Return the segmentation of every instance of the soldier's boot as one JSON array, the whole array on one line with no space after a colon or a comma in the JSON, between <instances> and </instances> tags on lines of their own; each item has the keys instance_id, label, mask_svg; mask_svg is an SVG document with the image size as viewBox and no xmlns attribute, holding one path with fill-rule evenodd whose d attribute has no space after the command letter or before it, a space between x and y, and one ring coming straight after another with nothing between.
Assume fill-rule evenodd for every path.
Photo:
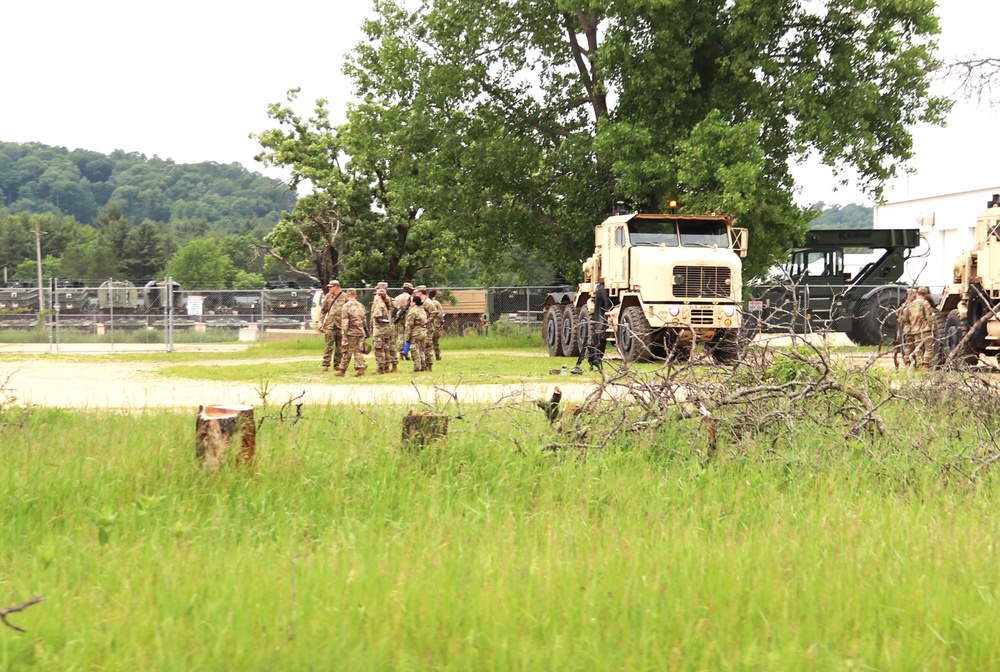
<instances>
[{"instance_id":1,"label":"soldier's boot","mask_svg":"<svg viewBox=\"0 0 1000 672\"><path fill-rule=\"evenodd\" d=\"M396 362L395 364L394 362L391 366L391 371L389 372L394 373L398 371Z\"/></svg>"},{"instance_id":2,"label":"soldier's boot","mask_svg":"<svg viewBox=\"0 0 1000 672\"><path fill-rule=\"evenodd\" d=\"M335 371L333 375L338 377L342 377L346 375L344 370L339 370L339 369Z\"/></svg>"},{"instance_id":3,"label":"soldier's boot","mask_svg":"<svg viewBox=\"0 0 1000 672\"><path fill-rule=\"evenodd\" d=\"M321 365L321 372L328 372L329 370L329 365Z\"/></svg>"},{"instance_id":4,"label":"soldier's boot","mask_svg":"<svg viewBox=\"0 0 1000 672\"><path fill-rule=\"evenodd\" d=\"M435 360L437 361L441 361L441 359L442 359L440 354L435 354Z\"/></svg>"},{"instance_id":5,"label":"soldier's boot","mask_svg":"<svg viewBox=\"0 0 1000 672\"><path fill-rule=\"evenodd\" d=\"M355 377L360 377L365 375L365 369L358 369L355 375Z\"/></svg>"},{"instance_id":6,"label":"soldier's boot","mask_svg":"<svg viewBox=\"0 0 1000 672\"><path fill-rule=\"evenodd\" d=\"M424 370L427 372L431 372L432 370L432 364L426 364Z\"/></svg>"}]
</instances>

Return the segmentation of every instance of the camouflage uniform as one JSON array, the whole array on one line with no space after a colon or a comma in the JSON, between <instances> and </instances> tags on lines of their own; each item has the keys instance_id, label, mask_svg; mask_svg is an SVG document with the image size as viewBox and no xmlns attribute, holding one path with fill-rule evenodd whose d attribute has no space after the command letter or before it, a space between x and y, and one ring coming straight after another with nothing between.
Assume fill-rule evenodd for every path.
<instances>
[{"instance_id":1,"label":"camouflage uniform","mask_svg":"<svg viewBox=\"0 0 1000 672\"><path fill-rule=\"evenodd\" d=\"M423 369L431 372L434 360L434 351L433 336L436 323L438 310L434 302L426 297L427 288L423 285L418 285L413 292L420 297L426 317L426 335L421 348L423 359Z\"/></svg>"},{"instance_id":2,"label":"camouflage uniform","mask_svg":"<svg viewBox=\"0 0 1000 672\"><path fill-rule=\"evenodd\" d=\"M325 336L325 348L322 361L322 370L327 371L330 367L332 357L334 369L339 371L343 353L341 346L342 339L341 322L343 308L347 301L346 295L341 291L335 295L330 290L324 298L321 308L320 325L319 329Z\"/></svg>"},{"instance_id":3,"label":"camouflage uniform","mask_svg":"<svg viewBox=\"0 0 1000 672\"><path fill-rule=\"evenodd\" d=\"M395 347L395 334L391 320L391 304L384 288L378 288L373 301L371 315L371 330L373 341L373 348L378 368L378 373L389 373L390 364L395 365L394 359Z\"/></svg>"},{"instance_id":4,"label":"camouflage uniform","mask_svg":"<svg viewBox=\"0 0 1000 672\"><path fill-rule=\"evenodd\" d=\"M440 335L443 325L444 315L441 303L434 297L428 296L427 303L433 306L433 326L428 328L431 334L431 345L428 351L433 353L433 360L441 361L441 355L439 343ZM436 294L435 290L431 291Z\"/></svg>"},{"instance_id":5,"label":"camouflage uniform","mask_svg":"<svg viewBox=\"0 0 1000 672\"><path fill-rule=\"evenodd\" d=\"M414 372L424 371L423 345L426 338L426 325L427 319L425 311L421 306L414 303L408 309L404 322L403 335L405 341L410 343L409 355L414 364Z\"/></svg>"},{"instance_id":6,"label":"camouflage uniform","mask_svg":"<svg viewBox=\"0 0 1000 672\"><path fill-rule=\"evenodd\" d=\"M903 356L904 364L908 367L913 365L913 354L915 347L915 340L912 331L909 318L909 307L916 295L915 289L908 289L904 303L900 305L896 312L897 322L897 331L900 335L900 342L897 347Z\"/></svg>"},{"instance_id":7,"label":"camouflage uniform","mask_svg":"<svg viewBox=\"0 0 1000 672\"><path fill-rule=\"evenodd\" d=\"M343 336L342 344L346 349L341 362L340 370L345 371L348 363L353 355L354 361L354 367L357 372L357 376L363 375L366 367L361 345L365 338L365 331L366 311L364 307L356 298L356 290L348 290L349 299L343 307L341 322L341 329Z\"/></svg>"},{"instance_id":8,"label":"camouflage uniform","mask_svg":"<svg viewBox=\"0 0 1000 672\"><path fill-rule=\"evenodd\" d=\"M913 339L914 349L913 355L916 367L928 369L932 368L934 360L934 342L933 338L934 318L933 310L926 297L929 291L926 287L921 287L907 309L907 319Z\"/></svg>"},{"instance_id":9,"label":"camouflage uniform","mask_svg":"<svg viewBox=\"0 0 1000 672\"><path fill-rule=\"evenodd\" d=\"M403 313L403 311L407 311L410 305L412 287L412 283L404 283L403 287L404 291L393 299L393 313L392 318L395 330L396 340L394 355L398 358L397 353L401 353L404 341L404 326L403 321L400 317Z\"/></svg>"}]
</instances>

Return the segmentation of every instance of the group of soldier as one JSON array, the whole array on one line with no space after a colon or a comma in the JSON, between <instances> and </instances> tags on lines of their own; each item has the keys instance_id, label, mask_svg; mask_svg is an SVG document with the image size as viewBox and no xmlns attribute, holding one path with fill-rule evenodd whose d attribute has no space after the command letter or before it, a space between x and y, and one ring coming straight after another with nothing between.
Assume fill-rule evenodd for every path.
<instances>
[{"instance_id":1,"label":"group of soldier","mask_svg":"<svg viewBox=\"0 0 1000 672\"><path fill-rule=\"evenodd\" d=\"M932 369L935 363L934 328L935 321L933 309L928 299L929 287L909 288L904 302L897 310L897 325L901 338L900 346L905 361L908 367L924 369Z\"/></svg>"},{"instance_id":2,"label":"group of soldier","mask_svg":"<svg viewBox=\"0 0 1000 672\"><path fill-rule=\"evenodd\" d=\"M339 281L334 280L329 283L321 305L318 328L325 336L325 347L321 367L322 372L329 371L332 363L335 376L345 376L349 361L354 360L355 378L365 375L366 331L369 326L378 374L395 373L401 359L413 361L413 372L432 371L433 362L442 360L438 341L444 317L440 304L436 299L436 290L404 283L402 293L390 300L387 283L381 282L377 284L369 323L365 306L357 300L358 291L352 288L342 292Z\"/></svg>"}]
</instances>

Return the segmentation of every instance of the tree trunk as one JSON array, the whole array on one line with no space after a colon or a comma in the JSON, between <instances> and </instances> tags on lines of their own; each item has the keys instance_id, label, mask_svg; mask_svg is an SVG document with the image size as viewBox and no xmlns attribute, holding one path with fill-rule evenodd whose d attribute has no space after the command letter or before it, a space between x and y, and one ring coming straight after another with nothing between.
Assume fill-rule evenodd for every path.
<instances>
[{"instance_id":1,"label":"tree trunk","mask_svg":"<svg viewBox=\"0 0 1000 672\"><path fill-rule=\"evenodd\" d=\"M415 414L411 411L408 415L403 417L402 436L402 442L405 447L420 449L438 441L443 441L447 433L449 419L447 415L432 413L419 413Z\"/></svg>"},{"instance_id":2,"label":"tree trunk","mask_svg":"<svg viewBox=\"0 0 1000 672\"><path fill-rule=\"evenodd\" d=\"M199 407L199 412L196 423L196 456L203 465L215 469L227 461L233 461L239 464L249 464L253 462L255 454L255 441L256 429L252 406L236 404L232 405L216 405Z\"/></svg>"}]
</instances>

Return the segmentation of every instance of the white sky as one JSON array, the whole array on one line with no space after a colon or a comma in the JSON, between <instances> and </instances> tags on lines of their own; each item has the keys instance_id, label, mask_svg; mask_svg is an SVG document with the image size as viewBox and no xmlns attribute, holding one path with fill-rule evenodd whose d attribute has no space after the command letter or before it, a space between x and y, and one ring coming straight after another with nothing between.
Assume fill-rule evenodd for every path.
<instances>
[{"instance_id":1,"label":"white sky","mask_svg":"<svg viewBox=\"0 0 1000 672\"><path fill-rule=\"evenodd\" d=\"M273 126L266 113L268 103L282 101L287 88L302 87L303 112L316 97L328 98L334 115L342 114L352 88L341 70L343 55L361 39L360 24L371 11L371 0L287 0L283 2L212 0L153 3L117 0L25 0L7 3L0 13L5 30L0 50L0 141L31 142L108 152L118 148L186 163L205 161L238 162L250 169L281 178L281 172L267 171L252 159L260 147L247 135ZM1000 185L1000 169L993 161L1000 111L958 102L946 128L915 128L917 174L889 183L886 196L890 201ZM941 52L944 56L974 54L1000 56L996 38L1000 17L1000 3L976 3L971 0L939 0L942 23ZM854 188L836 187L822 167L806 166L799 171L802 204L867 202Z\"/></svg>"}]
</instances>

